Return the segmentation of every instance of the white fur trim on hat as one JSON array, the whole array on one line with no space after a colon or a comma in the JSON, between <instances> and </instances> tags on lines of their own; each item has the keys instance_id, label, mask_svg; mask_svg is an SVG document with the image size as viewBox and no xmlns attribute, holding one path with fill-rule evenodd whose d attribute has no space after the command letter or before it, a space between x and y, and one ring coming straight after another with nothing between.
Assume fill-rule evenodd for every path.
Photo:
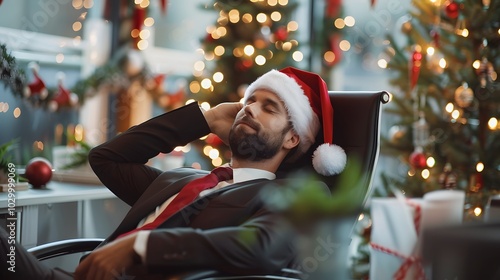
<instances>
[{"instance_id":1,"label":"white fur trim on hat","mask_svg":"<svg viewBox=\"0 0 500 280\"><path fill-rule=\"evenodd\" d=\"M344 151L340 146L333 144L324 143L317 147L313 154L313 159L312 163L315 170L319 173L323 175L328 176L338 174L344 170L347 161L347 157Z\"/></svg>"},{"instance_id":2,"label":"white fur trim on hat","mask_svg":"<svg viewBox=\"0 0 500 280\"><path fill-rule=\"evenodd\" d=\"M306 152L315 141L315 137L319 129L320 125L318 117L314 112L309 104L309 100L298 83L292 78L287 75L276 70L271 70L260 77L256 80L246 89L243 102L246 102L247 100L256 90L261 89L269 90L279 96L284 103L285 107L287 110L294 129L300 138L299 149L302 152Z\"/></svg>"}]
</instances>

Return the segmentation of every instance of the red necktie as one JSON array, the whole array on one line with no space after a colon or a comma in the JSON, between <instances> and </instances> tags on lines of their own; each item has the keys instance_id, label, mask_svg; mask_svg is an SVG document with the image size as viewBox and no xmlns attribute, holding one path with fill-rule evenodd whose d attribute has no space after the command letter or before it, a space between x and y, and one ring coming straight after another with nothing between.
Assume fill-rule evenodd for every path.
<instances>
[{"instance_id":1,"label":"red necktie","mask_svg":"<svg viewBox=\"0 0 500 280\"><path fill-rule=\"evenodd\" d=\"M117 238L120 238L137 231L155 229L175 213L196 199L199 195L201 191L215 187L219 182L232 179L233 175L232 169L228 167L218 167L206 176L193 180L185 186L182 189L178 194L163 211L161 214L156 217L153 221L131 231L122 234Z\"/></svg>"}]
</instances>

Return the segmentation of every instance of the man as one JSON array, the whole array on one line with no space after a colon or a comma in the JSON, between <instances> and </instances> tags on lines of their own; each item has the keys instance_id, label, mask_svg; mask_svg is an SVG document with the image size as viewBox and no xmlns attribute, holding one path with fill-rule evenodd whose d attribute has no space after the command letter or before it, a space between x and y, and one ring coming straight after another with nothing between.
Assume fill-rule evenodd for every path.
<instances>
[{"instance_id":1,"label":"man","mask_svg":"<svg viewBox=\"0 0 500 280\"><path fill-rule=\"evenodd\" d=\"M283 267L292 267L295 255L293 227L267 205L260 194L261 190L272 183L286 188L287 180L275 180L275 173L283 162L295 160L306 152L313 144L320 126L320 118L328 124L323 126L325 142L314 155L313 164L316 170L323 175L332 175L342 170L346 160L341 148L331 144L333 114L325 83L318 75L292 68L286 68L280 71L273 70L263 75L247 88L243 103L223 103L205 112L193 103L151 119L126 131L117 137L93 149L89 155L91 166L102 182L115 194L132 207L122 222L103 244L82 261L75 271L75 279L112 279L124 271L129 275L151 279L155 276L183 270L209 269L231 274L259 274L278 273ZM180 168L164 172L146 165L148 160L161 152L166 153L210 133L214 133L230 146L232 152L231 165L233 178L218 184L213 188L198 191L197 196L161 221L163 214L176 205L177 197L182 197L190 182L208 173L190 168ZM35 273L43 272L47 279L67 279L60 271L41 269L37 263ZM161 220L158 226L150 227L156 220Z\"/></svg>"}]
</instances>

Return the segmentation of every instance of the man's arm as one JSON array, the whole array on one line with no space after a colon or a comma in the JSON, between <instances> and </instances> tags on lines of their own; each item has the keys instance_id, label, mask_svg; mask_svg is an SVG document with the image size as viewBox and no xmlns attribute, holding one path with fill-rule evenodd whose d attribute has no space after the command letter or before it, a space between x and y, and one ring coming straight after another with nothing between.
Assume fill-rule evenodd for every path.
<instances>
[{"instance_id":1,"label":"man's arm","mask_svg":"<svg viewBox=\"0 0 500 280\"><path fill-rule=\"evenodd\" d=\"M131 206L151 183L162 171L146 165L147 161L158 154L171 152L175 147L184 145L210 133L210 129L201 111L196 103L193 103L153 118L139 125L133 127L107 142L96 147L89 152L89 161L92 168L103 184Z\"/></svg>"}]
</instances>

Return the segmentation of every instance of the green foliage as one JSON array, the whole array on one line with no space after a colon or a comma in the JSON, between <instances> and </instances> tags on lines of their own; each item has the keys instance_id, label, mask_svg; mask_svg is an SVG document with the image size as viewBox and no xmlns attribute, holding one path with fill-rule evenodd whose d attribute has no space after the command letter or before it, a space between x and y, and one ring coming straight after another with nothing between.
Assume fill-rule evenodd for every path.
<instances>
[{"instance_id":1,"label":"green foliage","mask_svg":"<svg viewBox=\"0 0 500 280\"><path fill-rule=\"evenodd\" d=\"M13 94L17 96L22 96L23 94L24 86L26 78L23 70L18 68L15 58L7 51L6 45L0 43L0 82L3 82L5 88L10 88Z\"/></svg>"},{"instance_id":2,"label":"green foliage","mask_svg":"<svg viewBox=\"0 0 500 280\"><path fill-rule=\"evenodd\" d=\"M328 193L326 185L315 174L304 172L296 172L290 176L289 184L283 187L270 187L264 194L269 204L286 214L292 222L296 223L300 227L304 227L319 220L353 215L360 211L362 204L367 192L366 186L359 183L362 177L360 165L357 161L351 160L344 171L339 175L335 189L332 193Z\"/></svg>"},{"instance_id":3,"label":"green foliage","mask_svg":"<svg viewBox=\"0 0 500 280\"><path fill-rule=\"evenodd\" d=\"M83 141L76 141L77 144L80 148L75 151L71 156L72 161L70 163L63 166L62 169L70 169L78 167L85 165L88 161L88 155L90 151L92 148L89 144Z\"/></svg>"},{"instance_id":4,"label":"green foliage","mask_svg":"<svg viewBox=\"0 0 500 280\"><path fill-rule=\"evenodd\" d=\"M18 140L14 139L10 141L1 145L0 146L0 168L3 172L7 173L9 163L12 163L12 158L9 154L13 147L17 142L17 141Z\"/></svg>"}]
</instances>

